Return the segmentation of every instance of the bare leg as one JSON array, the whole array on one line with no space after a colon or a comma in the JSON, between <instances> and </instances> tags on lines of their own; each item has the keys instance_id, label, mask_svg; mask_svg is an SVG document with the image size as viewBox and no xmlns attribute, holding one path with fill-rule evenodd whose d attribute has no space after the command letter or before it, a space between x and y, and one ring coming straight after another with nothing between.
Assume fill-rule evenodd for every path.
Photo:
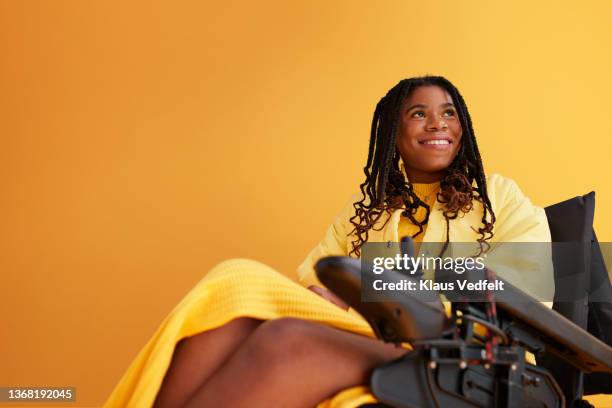
<instances>
[{"instance_id":1,"label":"bare leg","mask_svg":"<svg viewBox=\"0 0 612 408\"><path fill-rule=\"evenodd\" d=\"M184 405L196 389L201 386L245 340L257 327L262 321L249 318L238 318L221 327L181 340L176 346L170 366L166 374L154 405L156 408L175 407Z\"/></svg>"},{"instance_id":2,"label":"bare leg","mask_svg":"<svg viewBox=\"0 0 612 408\"><path fill-rule=\"evenodd\" d=\"M368 383L371 371L377 366L403 355L407 351L370 338L307 321L297 319L283 318L262 323L242 346L197 391L189 401L187 407L268 407L272 406L293 407L311 407L341 390L353 386Z\"/></svg>"}]
</instances>

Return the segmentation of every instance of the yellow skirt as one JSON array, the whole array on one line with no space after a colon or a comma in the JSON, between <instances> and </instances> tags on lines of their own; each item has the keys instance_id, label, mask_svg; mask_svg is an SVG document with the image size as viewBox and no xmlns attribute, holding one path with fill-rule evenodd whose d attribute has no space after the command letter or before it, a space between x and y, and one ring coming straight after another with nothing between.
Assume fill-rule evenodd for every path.
<instances>
[{"instance_id":1,"label":"yellow skirt","mask_svg":"<svg viewBox=\"0 0 612 408\"><path fill-rule=\"evenodd\" d=\"M284 317L293 317L309 320L374 338L372 330L364 319L354 311L346 312L264 264L247 259L236 259L223 262L212 269L176 307L163 322L152 338L135 359L114 390L104 407L145 407L152 406L172 358L175 346L180 340L221 326L238 317L251 317L263 320L269 320ZM362 386L348 389L319 404L317 408L349 408L376 401L367 388Z\"/></svg>"}]
</instances>

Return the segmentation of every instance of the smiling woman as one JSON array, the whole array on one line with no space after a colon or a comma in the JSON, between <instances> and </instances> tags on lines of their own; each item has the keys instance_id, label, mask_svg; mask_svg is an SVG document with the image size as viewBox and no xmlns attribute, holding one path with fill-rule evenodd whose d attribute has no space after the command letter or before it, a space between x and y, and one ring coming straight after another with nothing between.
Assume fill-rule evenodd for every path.
<instances>
[{"instance_id":1,"label":"smiling woman","mask_svg":"<svg viewBox=\"0 0 612 408\"><path fill-rule=\"evenodd\" d=\"M351 254L359 255L361 246L367 241L371 242L380 222L394 210L400 210L403 217L389 218L393 222L399 223L400 236L409 235L419 241L423 239L433 206L437 203L444 204L441 209L446 225L446 239L438 238L448 244L452 231L449 222L461 214L480 215L480 225L468 226L481 235L476 239L482 251L488 247L486 241L493 237L492 229L496 219L489 194L489 186L496 177L487 180L467 107L461 95L455 86L443 77L428 76L402 80L381 99L376 108L373 121L368 159L365 169L366 181L361 185L362 199L354 203L355 213L350 219L357 239L352 242ZM507 189L513 182L500 180ZM473 212L475 206L481 206Z\"/></svg>"},{"instance_id":2,"label":"smiling woman","mask_svg":"<svg viewBox=\"0 0 612 408\"><path fill-rule=\"evenodd\" d=\"M402 80L379 101L375 109L361 193L353 196L319 243L306 258L298 270L300 285L263 264L248 260L228 260L211 270L172 312L134 362L107 402L107 406L152 406L160 407L203 406L262 407L357 406L374 400L365 386L374 367L405 354L406 350L377 341L367 322L321 285L312 267L321 257L333 255L358 255L364 242L397 242L402 236L412 236L416 242L478 242L483 253L493 241L549 242L550 234L543 210L532 205L512 181L498 175L485 176L468 110L458 90L443 77L421 77ZM551 271L551 259L521 259L525 270ZM550 286L552 276L543 274L537 278Z\"/></svg>"}]
</instances>

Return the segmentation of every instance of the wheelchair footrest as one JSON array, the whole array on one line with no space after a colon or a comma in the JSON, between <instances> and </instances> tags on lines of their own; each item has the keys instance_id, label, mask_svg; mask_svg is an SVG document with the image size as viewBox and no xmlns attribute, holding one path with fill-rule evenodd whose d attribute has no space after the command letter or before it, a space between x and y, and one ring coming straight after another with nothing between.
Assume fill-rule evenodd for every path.
<instances>
[{"instance_id":1,"label":"wheelchair footrest","mask_svg":"<svg viewBox=\"0 0 612 408\"><path fill-rule=\"evenodd\" d=\"M371 378L371 390L380 402L397 408L476 407L529 407L534 406L555 408L564 406L564 397L553 377L544 369L521 362L517 364L484 364L472 362L469 364L464 360L451 361L448 357L441 362L431 358L431 349L416 349L401 358L376 369Z\"/></svg>"}]
</instances>

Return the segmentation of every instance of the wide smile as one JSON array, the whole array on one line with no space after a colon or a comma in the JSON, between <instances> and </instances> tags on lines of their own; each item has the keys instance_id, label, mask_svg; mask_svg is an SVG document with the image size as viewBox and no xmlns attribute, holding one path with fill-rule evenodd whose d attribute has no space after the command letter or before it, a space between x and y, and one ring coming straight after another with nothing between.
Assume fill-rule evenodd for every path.
<instances>
[{"instance_id":1,"label":"wide smile","mask_svg":"<svg viewBox=\"0 0 612 408\"><path fill-rule=\"evenodd\" d=\"M437 150L439 151L450 150L453 143L452 139L448 137L444 137L440 138L432 138L420 140L417 142L424 148L430 150Z\"/></svg>"},{"instance_id":2,"label":"wide smile","mask_svg":"<svg viewBox=\"0 0 612 408\"><path fill-rule=\"evenodd\" d=\"M443 139L441 140L433 140L419 141L420 144L431 145L449 145L453 142L451 140L447 139Z\"/></svg>"}]
</instances>

